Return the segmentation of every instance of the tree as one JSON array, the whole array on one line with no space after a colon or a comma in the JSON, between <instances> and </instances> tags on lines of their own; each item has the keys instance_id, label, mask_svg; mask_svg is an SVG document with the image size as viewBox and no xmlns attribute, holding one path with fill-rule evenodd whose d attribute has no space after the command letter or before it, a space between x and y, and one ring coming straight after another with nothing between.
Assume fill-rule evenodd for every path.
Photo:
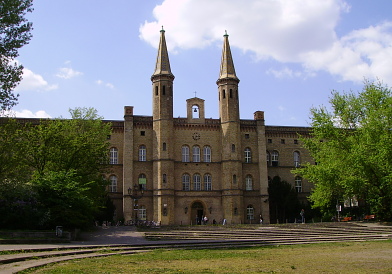
<instances>
[{"instance_id":1,"label":"tree","mask_svg":"<svg viewBox=\"0 0 392 274\"><path fill-rule=\"evenodd\" d=\"M309 199L314 202L314 206L326 211L333 205L354 197L359 200L367 202L366 213L375 214L381 220L391 220L392 216L392 99L391 89L381 83L365 82L362 92L356 93L351 92L340 94L334 90L330 99L331 108L330 112L325 106L311 109L312 138L303 138L304 145L310 152L317 164L315 165L308 164L303 168L296 169L294 172L301 175L316 185Z\"/></svg>"},{"instance_id":2,"label":"tree","mask_svg":"<svg viewBox=\"0 0 392 274\"><path fill-rule=\"evenodd\" d=\"M19 49L28 43L31 38L32 23L25 18L26 12L32 12L32 0L1 0L0 3L0 110L8 110L13 107L16 103L18 95L13 94L14 89L22 79L22 74L23 66L19 64L14 59L19 56L18 51Z\"/></svg>"},{"instance_id":3,"label":"tree","mask_svg":"<svg viewBox=\"0 0 392 274\"><path fill-rule=\"evenodd\" d=\"M280 176L276 176L269 182L268 191L269 195L270 211L270 218L272 223L276 221L283 223L287 220L293 221L298 217L301 207L296 191L292 185L285 181L281 181Z\"/></svg>"},{"instance_id":4,"label":"tree","mask_svg":"<svg viewBox=\"0 0 392 274\"><path fill-rule=\"evenodd\" d=\"M4 146L4 151L0 151L0 203L6 206L8 214L13 214L11 206L16 201L22 201L25 205L27 196L21 194L31 191L31 196L35 197L34 206L39 212L41 217L36 220L41 222L35 224L31 223L29 227L53 227L53 225L62 225L66 227L84 227L93 221L96 214L101 213L106 204L107 195L106 191L107 181L102 178L108 158L109 143L107 137L111 132L111 125L102 121L95 109L78 108L70 111L74 119L43 119L33 124L19 122L12 119L2 118L0 125L0 145ZM4 193L10 184L19 185L15 194ZM27 207L18 207L21 211Z\"/></svg>"}]
</instances>

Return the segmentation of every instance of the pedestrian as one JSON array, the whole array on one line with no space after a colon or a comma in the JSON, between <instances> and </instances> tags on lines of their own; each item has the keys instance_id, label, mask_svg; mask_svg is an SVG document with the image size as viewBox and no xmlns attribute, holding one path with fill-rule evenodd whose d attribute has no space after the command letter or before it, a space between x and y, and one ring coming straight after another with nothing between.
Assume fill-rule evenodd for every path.
<instances>
[{"instance_id":1,"label":"pedestrian","mask_svg":"<svg viewBox=\"0 0 392 274\"><path fill-rule=\"evenodd\" d=\"M261 214L260 216L260 223L262 226L263 223L263 219Z\"/></svg>"},{"instance_id":2,"label":"pedestrian","mask_svg":"<svg viewBox=\"0 0 392 274\"><path fill-rule=\"evenodd\" d=\"M300 213L300 215L302 220L302 224L306 223L305 222L305 212L303 208Z\"/></svg>"},{"instance_id":3,"label":"pedestrian","mask_svg":"<svg viewBox=\"0 0 392 274\"><path fill-rule=\"evenodd\" d=\"M203 220L205 225L209 222L208 221L207 215L206 217L205 215Z\"/></svg>"}]
</instances>

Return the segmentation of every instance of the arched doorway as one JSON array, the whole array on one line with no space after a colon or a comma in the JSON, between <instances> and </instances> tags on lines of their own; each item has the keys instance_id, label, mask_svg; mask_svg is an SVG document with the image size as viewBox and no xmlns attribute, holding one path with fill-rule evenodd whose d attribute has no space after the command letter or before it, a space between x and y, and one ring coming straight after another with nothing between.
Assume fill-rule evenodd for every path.
<instances>
[{"instance_id":1,"label":"arched doorway","mask_svg":"<svg viewBox=\"0 0 392 274\"><path fill-rule=\"evenodd\" d=\"M194 224L200 225L202 221L202 219L204 215L204 207L202 203L200 202L194 202L191 207L191 223Z\"/></svg>"}]
</instances>

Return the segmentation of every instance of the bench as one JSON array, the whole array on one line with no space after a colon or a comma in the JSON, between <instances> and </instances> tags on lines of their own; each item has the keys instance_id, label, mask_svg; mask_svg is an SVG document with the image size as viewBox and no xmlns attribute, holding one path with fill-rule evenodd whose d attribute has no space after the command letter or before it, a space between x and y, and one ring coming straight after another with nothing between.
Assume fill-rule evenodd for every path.
<instances>
[{"instance_id":1,"label":"bench","mask_svg":"<svg viewBox=\"0 0 392 274\"><path fill-rule=\"evenodd\" d=\"M345 222L347 222L352 220L352 217L345 217L340 221Z\"/></svg>"},{"instance_id":2,"label":"bench","mask_svg":"<svg viewBox=\"0 0 392 274\"><path fill-rule=\"evenodd\" d=\"M375 215L366 215L364 218L364 220L371 221L369 220L374 220L375 219Z\"/></svg>"}]
</instances>

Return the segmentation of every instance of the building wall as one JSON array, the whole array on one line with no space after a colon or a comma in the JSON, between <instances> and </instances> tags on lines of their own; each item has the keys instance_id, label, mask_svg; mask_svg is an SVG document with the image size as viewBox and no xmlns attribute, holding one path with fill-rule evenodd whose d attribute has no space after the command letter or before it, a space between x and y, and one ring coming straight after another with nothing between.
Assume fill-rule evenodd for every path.
<instances>
[{"instance_id":1,"label":"building wall","mask_svg":"<svg viewBox=\"0 0 392 274\"><path fill-rule=\"evenodd\" d=\"M205 214L211 222L214 218L218 222L228 217L223 213L233 210L234 205L225 202L222 194L226 187L222 179L222 173L231 173L231 170L225 170L222 164L222 151L221 132L218 119L206 119L205 124L196 124L190 123L184 118L175 118L174 123L173 139L166 146L173 146L174 164L174 174L169 178L173 179L174 197L172 211L166 213L172 216L172 224L195 224L195 213L191 211L193 203L202 203ZM263 215L265 222L269 213L263 212L263 208L268 208L268 190L262 176L260 176L261 166L265 168L270 179L277 176L293 185L295 176L291 171L294 167L294 151L300 152L300 163L313 162L308 152L302 148L301 141L298 134L308 136L310 128L294 127L265 127L265 135L261 137L267 150L270 154L274 150L279 151L279 163L276 167L267 162L264 154L259 153L259 139L256 122L252 120L241 120L240 144L241 166L241 176L237 178L237 186L233 186L234 192L240 195L238 212L239 220L229 220L234 223L241 223L258 222L258 215ZM145 206L147 213L147 220L154 220L154 184L153 163L154 155L153 142L154 134L151 117L134 116L133 135L133 153L132 157L133 171L133 184L138 182L139 174L144 174L147 180L143 198L139 199L139 206ZM112 193L116 207L116 217L128 219L133 218L131 209L133 204L130 200L128 204L131 213L124 214L127 209L123 208L121 199L130 199L126 189L121 193L123 186L123 173L128 167L123 165L124 150L124 130L115 129L110 140L112 146L119 149L119 163L113 166L109 175L116 175L118 179L118 193ZM195 173L200 174L202 189L204 188L203 179L204 174L209 173L212 178L212 190L208 191L204 190L198 191L193 190L193 182L192 178ZM313 186L303 179L302 184L302 193L298 196L305 201ZM182 191L182 176L185 172L190 175L190 191ZM192 148L196 144L201 149L200 162L192 162ZM182 145L190 146L190 162L182 162ZM203 148L206 144L211 147L211 162L203 162ZM246 220L246 208L250 205L254 207L255 220ZM146 161L139 161L139 147L142 145L146 146L147 152ZM252 178L253 190L245 190L245 178L249 174ZM251 163L245 163L244 149L251 148ZM164 196L162 202L166 204Z\"/></svg>"}]
</instances>

